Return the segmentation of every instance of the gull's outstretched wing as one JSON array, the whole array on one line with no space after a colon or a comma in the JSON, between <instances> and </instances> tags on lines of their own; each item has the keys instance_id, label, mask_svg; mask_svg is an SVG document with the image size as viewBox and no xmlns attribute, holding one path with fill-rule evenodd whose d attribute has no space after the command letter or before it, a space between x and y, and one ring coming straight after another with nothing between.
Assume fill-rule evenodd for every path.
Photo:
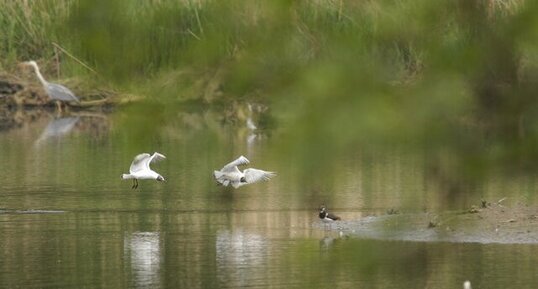
<instances>
[{"instance_id":1,"label":"gull's outstretched wing","mask_svg":"<svg viewBox=\"0 0 538 289\"><path fill-rule=\"evenodd\" d=\"M227 186L229 182L230 181L226 178L226 174L220 171L214 171L213 175L214 175L215 180L222 185Z\"/></svg>"},{"instance_id":2,"label":"gull's outstretched wing","mask_svg":"<svg viewBox=\"0 0 538 289\"><path fill-rule=\"evenodd\" d=\"M249 168L250 169L246 169L243 171L247 183L254 183L260 181L266 181L270 179L275 176L276 176L276 172L270 172L257 169Z\"/></svg>"},{"instance_id":3,"label":"gull's outstretched wing","mask_svg":"<svg viewBox=\"0 0 538 289\"><path fill-rule=\"evenodd\" d=\"M148 160L146 164L147 168L150 169L150 163L154 163L164 159L166 159L167 158L163 155L157 152L154 152L154 153Z\"/></svg>"},{"instance_id":4,"label":"gull's outstretched wing","mask_svg":"<svg viewBox=\"0 0 538 289\"><path fill-rule=\"evenodd\" d=\"M48 93L51 99L59 100L64 101L74 101L78 103L80 102L79 100L71 90L66 87L59 84L52 83L48 83L46 86L47 93Z\"/></svg>"},{"instance_id":5,"label":"gull's outstretched wing","mask_svg":"<svg viewBox=\"0 0 538 289\"><path fill-rule=\"evenodd\" d=\"M148 160L152 157L147 153L143 153L138 155L137 155L132 162L129 170L131 174L137 172L142 171L147 169L147 163L150 161Z\"/></svg>"},{"instance_id":6,"label":"gull's outstretched wing","mask_svg":"<svg viewBox=\"0 0 538 289\"><path fill-rule=\"evenodd\" d=\"M226 165L220 170L223 172L232 172L238 170L237 167L238 166L246 164L250 163L249 162L249 161L246 157L242 156L240 156L240 157Z\"/></svg>"}]
</instances>

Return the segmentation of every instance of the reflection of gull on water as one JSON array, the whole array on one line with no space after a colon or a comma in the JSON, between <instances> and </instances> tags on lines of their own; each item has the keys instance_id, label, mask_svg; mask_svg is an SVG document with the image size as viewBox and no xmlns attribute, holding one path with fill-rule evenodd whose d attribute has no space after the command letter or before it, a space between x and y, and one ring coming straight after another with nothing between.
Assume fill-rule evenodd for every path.
<instances>
[{"instance_id":1,"label":"reflection of gull on water","mask_svg":"<svg viewBox=\"0 0 538 289\"><path fill-rule=\"evenodd\" d=\"M217 233L216 246L217 275L220 282L236 288L248 285L252 285L250 281L260 279L260 275L265 274L264 266L261 266L266 260L268 252L268 241L260 235L246 232L241 230L237 231L222 230Z\"/></svg>"},{"instance_id":2,"label":"reflection of gull on water","mask_svg":"<svg viewBox=\"0 0 538 289\"><path fill-rule=\"evenodd\" d=\"M57 118L50 121L36 142L36 146L37 145L50 138L55 137L61 137L70 132L78 121L79 121L79 117L65 117L61 118Z\"/></svg>"},{"instance_id":3,"label":"reflection of gull on water","mask_svg":"<svg viewBox=\"0 0 538 289\"><path fill-rule=\"evenodd\" d=\"M131 269L134 275L135 287L139 288L144 287L159 287L160 280L159 276L160 262L160 240L158 232L137 232L124 236L124 255L126 259L130 257Z\"/></svg>"}]
</instances>

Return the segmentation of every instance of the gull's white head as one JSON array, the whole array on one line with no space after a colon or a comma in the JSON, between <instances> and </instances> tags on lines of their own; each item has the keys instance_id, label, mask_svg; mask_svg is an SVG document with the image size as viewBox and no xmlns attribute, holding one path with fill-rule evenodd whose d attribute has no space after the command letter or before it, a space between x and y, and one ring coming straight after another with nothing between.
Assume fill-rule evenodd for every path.
<instances>
[{"instance_id":1,"label":"gull's white head","mask_svg":"<svg viewBox=\"0 0 538 289\"><path fill-rule=\"evenodd\" d=\"M158 181L162 182L166 182L166 180L160 175L158 175L156 179Z\"/></svg>"},{"instance_id":2,"label":"gull's white head","mask_svg":"<svg viewBox=\"0 0 538 289\"><path fill-rule=\"evenodd\" d=\"M467 282L466 280L463 284L463 288L466 289L472 289L471 284L471 282L467 280Z\"/></svg>"}]
</instances>

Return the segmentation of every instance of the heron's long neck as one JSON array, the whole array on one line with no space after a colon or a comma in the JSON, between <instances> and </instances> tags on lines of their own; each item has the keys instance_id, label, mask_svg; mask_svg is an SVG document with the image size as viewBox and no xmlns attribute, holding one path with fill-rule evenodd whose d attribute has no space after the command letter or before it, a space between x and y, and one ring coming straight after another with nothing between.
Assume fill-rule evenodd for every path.
<instances>
[{"instance_id":1,"label":"heron's long neck","mask_svg":"<svg viewBox=\"0 0 538 289\"><path fill-rule=\"evenodd\" d=\"M38 69L37 65L33 65L35 71L37 75L37 76L42 84L43 84L45 87L47 83L46 81L40 72L39 67Z\"/></svg>"}]
</instances>

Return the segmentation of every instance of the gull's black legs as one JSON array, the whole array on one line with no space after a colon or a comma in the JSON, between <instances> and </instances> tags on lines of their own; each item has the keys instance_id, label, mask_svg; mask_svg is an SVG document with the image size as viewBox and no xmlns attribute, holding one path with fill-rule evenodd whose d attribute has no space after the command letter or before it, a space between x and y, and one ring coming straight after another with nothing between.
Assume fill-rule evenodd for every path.
<instances>
[{"instance_id":1,"label":"gull's black legs","mask_svg":"<svg viewBox=\"0 0 538 289\"><path fill-rule=\"evenodd\" d=\"M138 183L137 179L133 179L133 184L132 189L136 189L138 187Z\"/></svg>"},{"instance_id":2,"label":"gull's black legs","mask_svg":"<svg viewBox=\"0 0 538 289\"><path fill-rule=\"evenodd\" d=\"M135 189L138 188L138 181L139 180L135 179L135 184L136 182Z\"/></svg>"}]
</instances>

